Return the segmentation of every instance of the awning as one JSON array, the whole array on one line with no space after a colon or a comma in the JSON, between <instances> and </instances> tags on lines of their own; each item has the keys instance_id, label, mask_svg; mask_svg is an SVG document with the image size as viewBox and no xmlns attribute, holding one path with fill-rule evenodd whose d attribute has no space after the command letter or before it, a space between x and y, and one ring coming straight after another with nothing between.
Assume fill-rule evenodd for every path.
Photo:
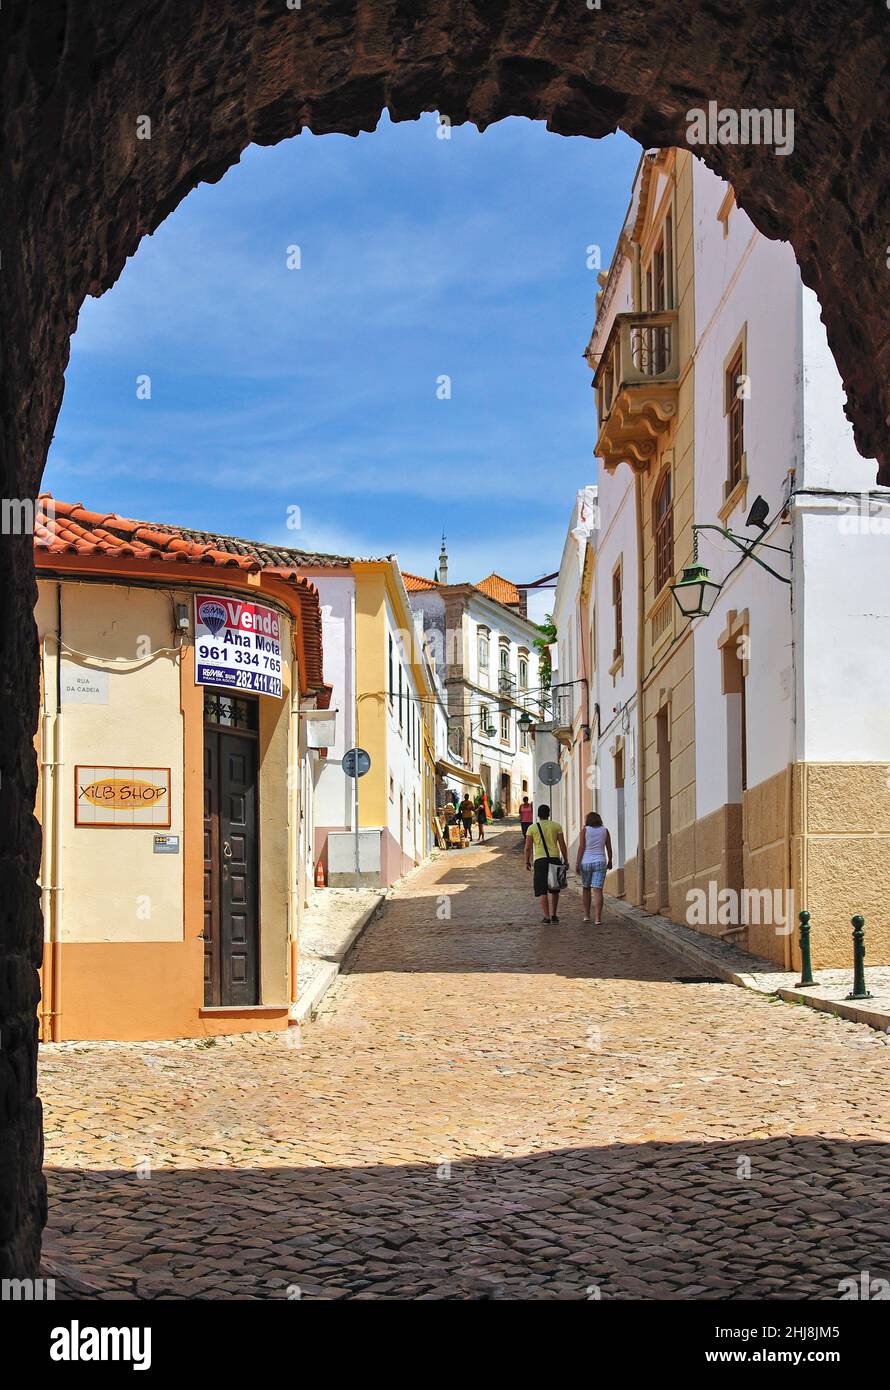
<instances>
[{"instance_id":1,"label":"awning","mask_svg":"<svg viewBox=\"0 0 890 1390\"><path fill-rule=\"evenodd\" d=\"M482 786L481 775L444 760L440 759L435 764L436 771L448 779L460 782L469 786Z\"/></svg>"}]
</instances>

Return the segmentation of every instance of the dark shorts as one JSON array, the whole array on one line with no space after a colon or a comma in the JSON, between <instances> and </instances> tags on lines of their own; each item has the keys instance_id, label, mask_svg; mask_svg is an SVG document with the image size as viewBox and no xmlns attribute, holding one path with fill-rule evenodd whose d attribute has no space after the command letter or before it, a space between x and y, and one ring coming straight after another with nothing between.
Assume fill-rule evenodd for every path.
<instances>
[{"instance_id":1,"label":"dark shorts","mask_svg":"<svg viewBox=\"0 0 890 1390\"><path fill-rule=\"evenodd\" d=\"M521 826L523 838L525 838L530 827L531 822L521 822Z\"/></svg>"},{"instance_id":2,"label":"dark shorts","mask_svg":"<svg viewBox=\"0 0 890 1390\"><path fill-rule=\"evenodd\" d=\"M548 882L549 860L540 858L534 861L533 868L533 881L534 895L537 897L542 897L550 891L548 887Z\"/></svg>"},{"instance_id":3,"label":"dark shorts","mask_svg":"<svg viewBox=\"0 0 890 1390\"><path fill-rule=\"evenodd\" d=\"M463 824L465 830L468 835L471 831L473 823L472 819L462 818Z\"/></svg>"}]
</instances>

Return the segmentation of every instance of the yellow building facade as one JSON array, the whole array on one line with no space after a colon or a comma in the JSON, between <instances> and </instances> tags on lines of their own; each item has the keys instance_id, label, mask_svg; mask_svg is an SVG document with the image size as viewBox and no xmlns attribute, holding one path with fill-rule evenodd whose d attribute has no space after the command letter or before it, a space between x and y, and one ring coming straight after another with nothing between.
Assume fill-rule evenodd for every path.
<instances>
[{"instance_id":1,"label":"yellow building facade","mask_svg":"<svg viewBox=\"0 0 890 1390\"><path fill-rule=\"evenodd\" d=\"M36 742L40 774L36 812L44 836L40 884L45 932L40 1021L42 1039L160 1039L286 1027L294 995L300 870L299 725L301 710L323 695L321 635L317 596L304 581L261 573L261 567L188 542L174 532L46 498L34 546L39 588L35 615L41 650L41 713ZM207 683L200 638L205 618L221 641L230 633L243 659L262 651L273 677L264 694L253 688ZM273 634L256 642L250 623Z\"/></svg>"}]
</instances>

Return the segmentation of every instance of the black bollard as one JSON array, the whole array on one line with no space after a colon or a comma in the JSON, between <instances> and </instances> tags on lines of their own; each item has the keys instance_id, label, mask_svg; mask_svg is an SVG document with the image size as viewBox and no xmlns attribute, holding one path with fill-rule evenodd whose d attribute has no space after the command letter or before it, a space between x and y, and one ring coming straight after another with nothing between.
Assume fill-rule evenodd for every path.
<instances>
[{"instance_id":1,"label":"black bollard","mask_svg":"<svg viewBox=\"0 0 890 1390\"><path fill-rule=\"evenodd\" d=\"M865 999L872 997L871 993L866 989L864 967L865 948L864 943L864 918L858 914L852 917L854 964L853 991L845 997L850 1000Z\"/></svg>"},{"instance_id":2,"label":"black bollard","mask_svg":"<svg viewBox=\"0 0 890 1390\"><path fill-rule=\"evenodd\" d=\"M811 950L810 943L810 913L803 909L799 914L800 928L800 944L802 967L800 980L796 982L796 987L810 986L815 983L812 972Z\"/></svg>"}]
</instances>

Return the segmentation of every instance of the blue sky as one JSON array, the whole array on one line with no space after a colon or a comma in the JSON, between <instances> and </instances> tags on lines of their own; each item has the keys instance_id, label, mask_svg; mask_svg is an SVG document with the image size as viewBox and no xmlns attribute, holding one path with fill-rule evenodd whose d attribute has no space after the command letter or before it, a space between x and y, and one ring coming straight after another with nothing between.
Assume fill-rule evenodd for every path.
<instances>
[{"instance_id":1,"label":"blue sky","mask_svg":"<svg viewBox=\"0 0 890 1390\"><path fill-rule=\"evenodd\" d=\"M218 185L198 187L140 248L113 289L82 307L44 484L58 496L93 508L342 553L397 553L404 569L431 574L442 530L447 532L451 581L480 579L493 569L524 581L557 568L575 489L595 479L595 418L589 371L581 356L593 323L597 273L587 266L587 247L597 245L607 266L626 207L640 147L621 134L597 142L548 134L541 124L511 118L480 133L466 126L440 138L434 115L357 137L301 135L270 149L251 148ZM150 376L151 399L137 399L137 377ZM451 399L437 399L437 379L451 377ZM288 247L299 246L301 269L288 269ZM288 508L300 508L300 530L288 528Z\"/></svg>"}]
</instances>

